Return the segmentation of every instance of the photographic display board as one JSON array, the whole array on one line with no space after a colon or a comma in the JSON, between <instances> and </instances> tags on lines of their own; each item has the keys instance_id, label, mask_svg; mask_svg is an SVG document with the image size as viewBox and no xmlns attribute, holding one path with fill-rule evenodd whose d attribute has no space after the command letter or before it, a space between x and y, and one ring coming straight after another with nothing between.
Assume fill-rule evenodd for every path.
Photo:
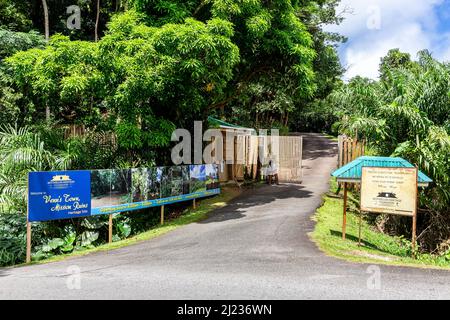
<instances>
[{"instance_id":1,"label":"photographic display board","mask_svg":"<svg viewBox=\"0 0 450 320\"><path fill-rule=\"evenodd\" d=\"M125 169L113 169L82 171L34 172L29 172L28 211L28 218L30 222L73 218L116 213L141 209L200 198L221 193L218 181L218 166L214 164L205 165L198 165Z\"/></svg>"},{"instance_id":2,"label":"photographic display board","mask_svg":"<svg viewBox=\"0 0 450 320\"><path fill-rule=\"evenodd\" d=\"M417 190L417 168L413 168L372 167L362 167L361 190L361 211L380 213L387 213L408 216L414 216L416 212Z\"/></svg>"}]
</instances>

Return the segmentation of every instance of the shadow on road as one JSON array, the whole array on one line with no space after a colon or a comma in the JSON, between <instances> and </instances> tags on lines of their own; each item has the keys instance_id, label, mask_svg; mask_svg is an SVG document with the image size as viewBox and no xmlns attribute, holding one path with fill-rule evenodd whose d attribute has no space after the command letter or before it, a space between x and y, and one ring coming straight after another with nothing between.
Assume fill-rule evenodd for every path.
<instances>
[{"instance_id":1,"label":"shadow on road","mask_svg":"<svg viewBox=\"0 0 450 320\"><path fill-rule=\"evenodd\" d=\"M238 219L245 217L245 212L247 208L255 207L265 205L277 200L300 198L308 198L312 196L312 192L305 189L305 187L301 185L289 184L271 185L259 186L256 194L253 189L244 191L243 193L224 207L214 211L214 215L207 219L199 222L203 224Z\"/></svg>"},{"instance_id":2,"label":"shadow on road","mask_svg":"<svg viewBox=\"0 0 450 320\"><path fill-rule=\"evenodd\" d=\"M302 133L298 134L303 136L303 160L314 160L320 158L328 157L332 157L336 156L337 152L337 143L327 138L323 135L318 134Z\"/></svg>"},{"instance_id":3,"label":"shadow on road","mask_svg":"<svg viewBox=\"0 0 450 320\"><path fill-rule=\"evenodd\" d=\"M9 272L6 271L9 270L5 268L7 267L0 267L0 278L3 277L9 276Z\"/></svg>"},{"instance_id":4,"label":"shadow on road","mask_svg":"<svg viewBox=\"0 0 450 320\"><path fill-rule=\"evenodd\" d=\"M303 185L291 184L281 184L279 185L258 187L257 193L252 190L245 191L242 195L232 201L225 207L214 211L214 215L207 219L200 222L202 224L243 218L248 208L262 206L273 202L277 200L290 199L304 199L312 197L313 192ZM320 158L331 158L336 156L337 152L337 143L332 141L322 134L312 133L296 133L294 134L303 136L303 160L309 160L313 161ZM303 166L303 169L313 169L310 163Z\"/></svg>"}]
</instances>

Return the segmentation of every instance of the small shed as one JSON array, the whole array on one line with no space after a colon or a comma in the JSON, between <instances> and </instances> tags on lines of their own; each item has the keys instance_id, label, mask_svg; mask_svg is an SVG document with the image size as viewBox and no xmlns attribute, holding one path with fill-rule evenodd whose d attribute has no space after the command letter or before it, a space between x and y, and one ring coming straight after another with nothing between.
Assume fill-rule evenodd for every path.
<instances>
[{"instance_id":1,"label":"small shed","mask_svg":"<svg viewBox=\"0 0 450 320\"><path fill-rule=\"evenodd\" d=\"M256 178L257 164L257 159L258 137L255 129L235 125L209 116L208 121L210 127L217 128L221 131L223 138L223 160L218 159L219 167L219 182L240 181L244 180L244 175L245 167L253 173L253 178ZM231 144L227 144L226 136L229 135L234 136L233 142Z\"/></svg>"},{"instance_id":2,"label":"small shed","mask_svg":"<svg viewBox=\"0 0 450 320\"><path fill-rule=\"evenodd\" d=\"M366 156L362 156L338 169L331 174L332 176L336 178L338 182L347 183L360 183L361 179L362 169L364 167L401 167L410 168L414 166L406 160L402 158L396 157L386 157ZM433 181L429 177L419 170L418 173L418 187L426 187Z\"/></svg>"}]
</instances>

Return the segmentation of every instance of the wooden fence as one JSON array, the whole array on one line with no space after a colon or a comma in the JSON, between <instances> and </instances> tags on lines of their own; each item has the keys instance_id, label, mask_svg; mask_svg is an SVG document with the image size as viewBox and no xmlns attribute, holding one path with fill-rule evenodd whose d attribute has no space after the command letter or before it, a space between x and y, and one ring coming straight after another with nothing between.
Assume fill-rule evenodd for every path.
<instances>
[{"instance_id":1,"label":"wooden fence","mask_svg":"<svg viewBox=\"0 0 450 320\"><path fill-rule=\"evenodd\" d=\"M115 134L111 132L99 132L91 131L83 125L71 124L67 125L60 126L64 131L64 138L67 139L74 137L83 137L89 135L90 138L100 147L110 148L113 149L117 148L117 139Z\"/></svg>"},{"instance_id":2,"label":"wooden fence","mask_svg":"<svg viewBox=\"0 0 450 320\"><path fill-rule=\"evenodd\" d=\"M338 166L339 168L351 162L361 156L365 155L365 140L359 140L356 138L352 138L341 134L338 138Z\"/></svg>"},{"instance_id":3,"label":"wooden fence","mask_svg":"<svg viewBox=\"0 0 450 320\"><path fill-rule=\"evenodd\" d=\"M340 135L338 138L338 166L339 168L353 161L359 157L365 155L365 148L366 140L359 140L356 138L351 138L345 135ZM352 190L359 190L360 185L356 184L351 184L347 187ZM337 195L340 191L343 183L339 183L337 192Z\"/></svg>"},{"instance_id":4,"label":"wooden fence","mask_svg":"<svg viewBox=\"0 0 450 320\"><path fill-rule=\"evenodd\" d=\"M65 125L61 126L64 130L64 135L65 139L67 139L71 137L83 136L85 135L87 131L84 125L68 124L70 125Z\"/></svg>"}]
</instances>

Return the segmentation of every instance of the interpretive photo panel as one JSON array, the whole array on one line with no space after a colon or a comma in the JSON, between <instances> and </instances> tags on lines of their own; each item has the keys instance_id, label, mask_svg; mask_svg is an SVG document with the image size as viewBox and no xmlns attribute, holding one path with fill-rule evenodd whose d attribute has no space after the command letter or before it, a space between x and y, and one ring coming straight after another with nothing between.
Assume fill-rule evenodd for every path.
<instances>
[{"instance_id":1,"label":"interpretive photo panel","mask_svg":"<svg viewBox=\"0 0 450 320\"><path fill-rule=\"evenodd\" d=\"M94 170L90 171L91 181L91 208L95 208L111 206L117 204L113 200L111 196L111 176L112 170L107 169L103 170Z\"/></svg>"},{"instance_id":2,"label":"interpretive photo panel","mask_svg":"<svg viewBox=\"0 0 450 320\"><path fill-rule=\"evenodd\" d=\"M170 181L169 168L170 167L158 167L160 178L161 184L160 182L161 188L161 198L167 198L171 196L172 194L172 186Z\"/></svg>"},{"instance_id":3,"label":"interpretive photo panel","mask_svg":"<svg viewBox=\"0 0 450 320\"><path fill-rule=\"evenodd\" d=\"M207 164L205 165L206 183L206 190L211 190L219 188L219 184L218 167L216 164Z\"/></svg>"},{"instance_id":4,"label":"interpretive photo panel","mask_svg":"<svg viewBox=\"0 0 450 320\"><path fill-rule=\"evenodd\" d=\"M199 192L206 191L206 176L205 165L190 165L189 171L190 177L190 192L193 193Z\"/></svg>"},{"instance_id":5,"label":"interpretive photo panel","mask_svg":"<svg viewBox=\"0 0 450 320\"><path fill-rule=\"evenodd\" d=\"M133 202L139 202L147 200L149 191L148 192L149 187L148 170L147 168L134 168L136 169L132 169L132 196Z\"/></svg>"},{"instance_id":6,"label":"interpretive photo panel","mask_svg":"<svg viewBox=\"0 0 450 320\"><path fill-rule=\"evenodd\" d=\"M182 167L180 166L171 166L173 167L169 167L169 179L171 191L171 196L178 196L183 194L183 184Z\"/></svg>"},{"instance_id":7,"label":"interpretive photo panel","mask_svg":"<svg viewBox=\"0 0 450 320\"><path fill-rule=\"evenodd\" d=\"M118 204L124 204L132 202L132 174L131 169L116 169L111 171L111 195L112 201Z\"/></svg>"},{"instance_id":8,"label":"interpretive photo panel","mask_svg":"<svg viewBox=\"0 0 450 320\"><path fill-rule=\"evenodd\" d=\"M148 187L147 200L152 200L161 198L161 177L162 171L161 169L156 167L151 167L153 168L148 168L147 171Z\"/></svg>"}]
</instances>

